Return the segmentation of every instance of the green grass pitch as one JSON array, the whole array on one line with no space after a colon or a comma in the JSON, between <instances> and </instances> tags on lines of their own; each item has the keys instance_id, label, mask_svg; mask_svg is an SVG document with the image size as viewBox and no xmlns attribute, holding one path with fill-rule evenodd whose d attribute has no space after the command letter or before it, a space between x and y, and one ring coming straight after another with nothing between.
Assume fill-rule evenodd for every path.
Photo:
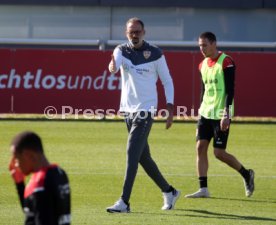
<instances>
[{"instance_id":1,"label":"green grass pitch","mask_svg":"<svg viewBox=\"0 0 276 225\"><path fill-rule=\"evenodd\" d=\"M105 211L106 207L114 203L119 197L121 193L125 167L125 153L127 133L124 122L60 121L4 121L0 122L0 149L1 153L0 162L0 225L10 225L23 224L24 219L15 189L7 169L10 156L9 145L12 137L17 133L24 130L32 130L38 133L42 137L46 154L51 162L56 162L67 171L70 180L72 195L72 224L79 225L183 225L247 225L276 224L276 124L232 124L228 146L228 150L240 160L246 168L254 168L256 175L255 184L257 189L251 198L245 197L243 183L239 174L224 164L215 159L211 149L209 149L209 189L213 198L207 199L185 199L183 195L196 191L198 187L195 166L195 123L175 123L170 130L165 130L165 123L154 123L149 139L152 156L169 182L182 191L182 195L178 201L174 210L165 212L160 209L163 202L162 195L157 187L146 175L140 166L130 201L132 213L128 214L109 214Z\"/></svg>"}]
</instances>

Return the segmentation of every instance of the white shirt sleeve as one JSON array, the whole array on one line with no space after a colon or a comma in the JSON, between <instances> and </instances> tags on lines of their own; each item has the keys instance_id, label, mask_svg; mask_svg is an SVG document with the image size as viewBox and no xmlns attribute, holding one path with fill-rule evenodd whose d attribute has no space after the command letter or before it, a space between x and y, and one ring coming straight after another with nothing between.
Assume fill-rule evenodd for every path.
<instances>
[{"instance_id":1,"label":"white shirt sleeve","mask_svg":"<svg viewBox=\"0 0 276 225\"><path fill-rule=\"evenodd\" d=\"M168 103L174 104L174 88L173 81L168 68L164 55L162 55L160 59L157 60L157 72L159 76L165 91L166 101Z\"/></svg>"},{"instance_id":2,"label":"white shirt sleeve","mask_svg":"<svg viewBox=\"0 0 276 225\"><path fill-rule=\"evenodd\" d=\"M115 73L117 73L119 71L120 67L122 64L122 51L118 48L120 47L116 47L113 52L113 54L116 64L116 69L117 69Z\"/></svg>"}]
</instances>

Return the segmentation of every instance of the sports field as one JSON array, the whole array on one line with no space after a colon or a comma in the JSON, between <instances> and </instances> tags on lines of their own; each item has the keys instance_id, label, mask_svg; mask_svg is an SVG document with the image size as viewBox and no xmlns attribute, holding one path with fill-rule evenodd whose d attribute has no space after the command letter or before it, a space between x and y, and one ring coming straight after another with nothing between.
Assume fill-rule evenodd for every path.
<instances>
[{"instance_id":1,"label":"sports field","mask_svg":"<svg viewBox=\"0 0 276 225\"><path fill-rule=\"evenodd\" d=\"M215 159L211 151L209 151L210 166L209 171L209 189L213 198L205 199L185 199L183 195L196 191L198 187L195 169L195 123L175 123L170 130L164 130L165 123L154 123L149 139L152 155L167 179L178 189L182 190L182 196L177 202L175 211L164 211L160 209L163 202L162 195L140 166L130 202L132 213L128 214L109 214L105 211L106 207L113 204L120 197L125 166L125 152L127 132L123 122L108 122L78 121L74 122L56 121L0 121L0 144L1 148L0 167L0 225L10 225L23 224L24 217L20 208L15 188L7 170L10 155L9 146L12 137L17 133L24 130L32 130L40 134L43 140L46 154L51 162L56 162L67 171L70 180L72 195L72 224L79 225L178 225L228 225L237 224L245 225L276 224L276 124L232 124L228 149L243 163L246 168L254 168L256 175L255 184L257 189L251 198L246 198L244 194L243 181L238 173Z\"/></svg>"}]
</instances>

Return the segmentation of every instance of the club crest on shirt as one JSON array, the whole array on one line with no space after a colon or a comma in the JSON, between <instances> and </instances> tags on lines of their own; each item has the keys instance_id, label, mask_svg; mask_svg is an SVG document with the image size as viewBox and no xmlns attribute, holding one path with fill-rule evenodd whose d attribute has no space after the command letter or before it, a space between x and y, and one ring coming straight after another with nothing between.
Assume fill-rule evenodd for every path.
<instances>
[{"instance_id":1,"label":"club crest on shirt","mask_svg":"<svg viewBox=\"0 0 276 225\"><path fill-rule=\"evenodd\" d=\"M151 51L145 50L147 51L143 51L144 58L147 59L151 56Z\"/></svg>"},{"instance_id":2,"label":"club crest on shirt","mask_svg":"<svg viewBox=\"0 0 276 225\"><path fill-rule=\"evenodd\" d=\"M126 64L124 64L122 65L125 72L128 72L129 70L129 66Z\"/></svg>"}]
</instances>

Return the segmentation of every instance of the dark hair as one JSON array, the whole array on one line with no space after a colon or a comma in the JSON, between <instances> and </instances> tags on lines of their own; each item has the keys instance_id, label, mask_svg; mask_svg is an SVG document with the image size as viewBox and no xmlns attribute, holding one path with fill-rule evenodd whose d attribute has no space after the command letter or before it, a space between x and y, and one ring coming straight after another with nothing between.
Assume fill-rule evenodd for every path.
<instances>
[{"instance_id":1,"label":"dark hair","mask_svg":"<svg viewBox=\"0 0 276 225\"><path fill-rule=\"evenodd\" d=\"M142 27L144 30L144 24L142 20L136 17L132 17L134 18L130 18L126 23L126 27L129 23L135 23L135 22L139 23Z\"/></svg>"},{"instance_id":2,"label":"dark hair","mask_svg":"<svg viewBox=\"0 0 276 225\"><path fill-rule=\"evenodd\" d=\"M201 34L200 34L199 38L201 39L205 39L206 38L207 39L212 43L217 41L216 38L215 34L211 32L207 31L209 32L204 32Z\"/></svg>"},{"instance_id":3,"label":"dark hair","mask_svg":"<svg viewBox=\"0 0 276 225\"><path fill-rule=\"evenodd\" d=\"M43 148L41 140L39 136L33 132L29 131L25 131L25 132L20 133L14 137L13 141L12 141L11 145L14 146L16 154L17 153L22 153L24 149L28 149L41 153L43 153Z\"/></svg>"}]
</instances>

